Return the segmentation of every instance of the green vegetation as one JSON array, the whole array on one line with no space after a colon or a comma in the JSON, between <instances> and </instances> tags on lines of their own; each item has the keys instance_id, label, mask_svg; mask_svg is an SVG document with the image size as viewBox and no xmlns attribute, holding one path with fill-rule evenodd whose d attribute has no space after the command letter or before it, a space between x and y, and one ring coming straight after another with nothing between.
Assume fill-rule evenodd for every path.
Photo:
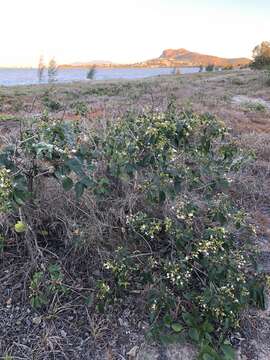
<instances>
[{"instance_id":1,"label":"green vegetation","mask_svg":"<svg viewBox=\"0 0 270 360\"><path fill-rule=\"evenodd\" d=\"M58 69L57 64L54 58L53 58L49 61L48 68L48 81L49 83L53 83L57 81L57 77Z\"/></svg>"},{"instance_id":2,"label":"green vegetation","mask_svg":"<svg viewBox=\"0 0 270 360\"><path fill-rule=\"evenodd\" d=\"M270 67L270 42L264 41L259 45L254 48L253 53L253 57L254 59L252 63L251 62L251 67L255 69L264 69L268 67Z\"/></svg>"},{"instance_id":3,"label":"green vegetation","mask_svg":"<svg viewBox=\"0 0 270 360\"><path fill-rule=\"evenodd\" d=\"M86 104L85 103L81 101L76 101L78 102L74 102L71 106L74 108L75 112L75 115L84 116L86 116L88 112L88 108Z\"/></svg>"},{"instance_id":4,"label":"green vegetation","mask_svg":"<svg viewBox=\"0 0 270 360\"><path fill-rule=\"evenodd\" d=\"M90 80L94 79L96 73L96 69L94 66L90 68L87 73L86 78Z\"/></svg>"},{"instance_id":5,"label":"green vegetation","mask_svg":"<svg viewBox=\"0 0 270 360\"><path fill-rule=\"evenodd\" d=\"M14 115L6 114L0 114L0 122L15 120L17 119Z\"/></svg>"},{"instance_id":6,"label":"green vegetation","mask_svg":"<svg viewBox=\"0 0 270 360\"><path fill-rule=\"evenodd\" d=\"M213 72L215 68L216 67L212 64L210 64L206 66L205 69L206 72Z\"/></svg>"},{"instance_id":7,"label":"green vegetation","mask_svg":"<svg viewBox=\"0 0 270 360\"><path fill-rule=\"evenodd\" d=\"M259 112L265 112L266 110L266 106L263 104L259 102L247 102L243 104L246 109L249 110Z\"/></svg>"},{"instance_id":8,"label":"green vegetation","mask_svg":"<svg viewBox=\"0 0 270 360\"><path fill-rule=\"evenodd\" d=\"M65 277L60 264L54 262L45 266L38 236L50 237L48 218L42 223L42 211L52 191L63 194L64 203L54 206L54 213L61 206L66 218L65 227L74 236L70 245L74 252L82 250L87 258L90 248L100 270L93 280L93 310L105 312L113 306L125 306L125 300L131 296L140 296L151 322L151 336L165 342L184 338L197 344L199 351L198 359L234 359L234 351L230 343L230 335L239 325L241 311L251 304L264 307L263 288L260 278L256 277L250 256L249 239L254 236L253 229L248 223L244 212L230 197L231 176L240 169L249 158L232 141L223 123L210 114L197 114L192 111L179 111L172 100L164 112L146 112L139 115L130 113L103 129L98 128L84 129L76 122L52 119L45 112L42 118L21 131L19 140L0 150L0 194L1 212L13 218L13 224L7 223L8 232L14 231L27 250L33 267L28 289L31 305L36 308L45 309L58 298L68 296ZM90 239L89 224L90 219L97 224L102 237L96 236L93 243ZM75 110L80 115L85 115L87 110L82 103L75 103ZM52 109L50 94L46 94L44 105ZM72 212L82 208L82 215L74 221ZM38 223L31 214L34 209L40 214ZM47 191L47 183L51 181L56 190ZM97 258L96 248L103 249L103 256ZM86 205L90 200L92 213ZM51 222L56 221L51 214Z\"/></svg>"},{"instance_id":9,"label":"green vegetation","mask_svg":"<svg viewBox=\"0 0 270 360\"><path fill-rule=\"evenodd\" d=\"M68 289L63 283L64 276L60 267L58 264L50 264L47 269L43 269L42 271L38 271L33 274L30 282L29 291L30 302L33 307L37 309L44 307L52 301L55 296L60 296L67 293Z\"/></svg>"},{"instance_id":10,"label":"green vegetation","mask_svg":"<svg viewBox=\"0 0 270 360\"><path fill-rule=\"evenodd\" d=\"M56 99L55 98L51 90L49 89L50 90L46 90L42 96L42 102L45 107L48 111L55 112L57 112L63 109L63 107L61 103Z\"/></svg>"},{"instance_id":11,"label":"green vegetation","mask_svg":"<svg viewBox=\"0 0 270 360\"><path fill-rule=\"evenodd\" d=\"M244 85L244 83L242 79L240 78L233 78L232 80L232 84L235 85L240 86Z\"/></svg>"},{"instance_id":12,"label":"green vegetation","mask_svg":"<svg viewBox=\"0 0 270 360\"><path fill-rule=\"evenodd\" d=\"M14 360L13 356L7 355L9 354L4 354L3 360Z\"/></svg>"},{"instance_id":13,"label":"green vegetation","mask_svg":"<svg viewBox=\"0 0 270 360\"><path fill-rule=\"evenodd\" d=\"M0 88L1 114L11 120L0 122L0 190L1 217L0 232L1 284L0 293L4 336L0 345L0 353L20 358L45 358L53 356L74 359L80 356L98 359L104 357L104 344L113 343L112 354L120 354L125 358L137 348L138 359L153 353L157 358L160 347L170 360L186 351L185 359L192 359L197 347L197 357L204 359L231 359L235 352L248 356L268 354L269 322L267 311L255 310L254 305L264 308L269 284L269 256L265 246L269 230L269 135L269 89L266 85L266 70L219 72L160 77L130 81L87 82ZM180 341L176 346L160 346L157 342L166 343Z\"/></svg>"}]
</instances>

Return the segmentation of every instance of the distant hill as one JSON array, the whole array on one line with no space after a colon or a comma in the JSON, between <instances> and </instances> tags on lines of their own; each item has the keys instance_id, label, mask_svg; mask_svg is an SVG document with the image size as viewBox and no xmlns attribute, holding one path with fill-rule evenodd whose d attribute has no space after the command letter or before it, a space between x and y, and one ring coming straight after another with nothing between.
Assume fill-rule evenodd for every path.
<instances>
[{"instance_id":1,"label":"distant hill","mask_svg":"<svg viewBox=\"0 0 270 360\"><path fill-rule=\"evenodd\" d=\"M193 66L206 66L210 64L217 66L224 67L230 67L228 66L238 67L247 65L252 61L247 58L223 58L215 56L210 55L206 55L186 50L186 49L181 48L179 49L167 49L163 51L160 57L142 62L131 64L116 64L109 61L104 61L100 60L85 62L78 62L71 64L60 65L60 67L65 68L88 68L94 66L101 68L142 68L149 67L153 68L158 67L170 67Z\"/></svg>"},{"instance_id":2,"label":"distant hill","mask_svg":"<svg viewBox=\"0 0 270 360\"><path fill-rule=\"evenodd\" d=\"M178 63L183 65L192 66L201 66L199 65L206 66L212 64L216 66L241 66L246 65L250 63L250 59L246 58L223 58L215 56L202 54L196 52L192 52L182 48L178 49L167 49L162 52L161 56L157 59L151 60L158 63L158 62L171 64Z\"/></svg>"},{"instance_id":3,"label":"distant hill","mask_svg":"<svg viewBox=\"0 0 270 360\"><path fill-rule=\"evenodd\" d=\"M87 69L94 66L95 67L104 68L108 67L112 67L116 66L117 68L117 65L110 61L98 60L91 60L93 61L85 62L76 62L69 64L62 64L58 67L63 68L87 68Z\"/></svg>"},{"instance_id":4,"label":"distant hill","mask_svg":"<svg viewBox=\"0 0 270 360\"><path fill-rule=\"evenodd\" d=\"M114 64L110 61L98 60L91 60L93 61L85 62L75 62L70 65L75 66L86 66L101 65L105 65L110 64L110 65Z\"/></svg>"}]
</instances>

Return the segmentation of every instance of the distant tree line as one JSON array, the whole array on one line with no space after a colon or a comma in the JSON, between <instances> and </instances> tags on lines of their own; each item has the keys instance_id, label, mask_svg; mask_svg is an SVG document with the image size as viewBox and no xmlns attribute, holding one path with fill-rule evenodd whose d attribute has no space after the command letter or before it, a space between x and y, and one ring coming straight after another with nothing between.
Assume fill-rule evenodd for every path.
<instances>
[{"instance_id":1,"label":"distant tree line","mask_svg":"<svg viewBox=\"0 0 270 360\"><path fill-rule=\"evenodd\" d=\"M43 83L45 80L45 74L47 69L47 78L49 83L53 83L57 81L58 67L56 60L53 58L49 61L48 65L45 64L43 56L40 56L37 72L38 80L39 83ZM92 66L88 71L86 75L87 80L88 79L94 79L96 72L96 67Z\"/></svg>"}]
</instances>

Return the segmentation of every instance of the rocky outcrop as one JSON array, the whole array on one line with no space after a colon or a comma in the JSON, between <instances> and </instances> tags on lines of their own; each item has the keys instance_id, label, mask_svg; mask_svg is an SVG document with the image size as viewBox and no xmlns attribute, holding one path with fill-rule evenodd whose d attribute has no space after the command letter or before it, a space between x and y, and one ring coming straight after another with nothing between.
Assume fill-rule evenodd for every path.
<instances>
[{"instance_id":1,"label":"rocky outcrop","mask_svg":"<svg viewBox=\"0 0 270 360\"><path fill-rule=\"evenodd\" d=\"M252 60L245 58L228 58L228 59L210 55L206 55L186 50L186 49L181 48L179 49L168 49L164 50L159 58L147 60L143 62L139 62L134 64L116 64L109 62L103 62L99 61L86 63L76 63L69 65L61 65L60 68L88 68L94 66L100 68L139 68L172 67L190 66L193 67L206 66L210 64L219 67L239 67L248 65Z\"/></svg>"},{"instance_id":2,"label":"rocky outcrop","mask_svg":"<svg viewBox=\"0 0 270 360\"><path fill-rule=\"evenodd\" d=\"M178 61L190 66L201 66L199 65L206 66L212 64L216 66L242 66L250 64L250 59L244 58L223 58L215 56L210 55L206 55L186 50L186 49L181 48L179 49L167 49L163 51L159 59L163 60L165 59L169 61Z\"/></svg>"}]
</instances>

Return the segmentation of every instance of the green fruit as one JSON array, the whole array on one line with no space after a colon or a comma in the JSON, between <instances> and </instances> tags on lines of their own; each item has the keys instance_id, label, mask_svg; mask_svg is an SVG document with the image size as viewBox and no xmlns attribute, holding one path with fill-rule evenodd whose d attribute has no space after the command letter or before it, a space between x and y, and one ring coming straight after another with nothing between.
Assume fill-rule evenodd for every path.
<instances>
[{"instance_id":1,"label":"green fruit","mask_svg":"<svg viewBox=\"0 0 270 360\"><path fill-rule=\"evenodd\" d=\"M18 221L15 225L15 231L18 233L22 233L26 231L27 230L27 226L24 222L20 221Z\"/></svg>"}]
</instances>

